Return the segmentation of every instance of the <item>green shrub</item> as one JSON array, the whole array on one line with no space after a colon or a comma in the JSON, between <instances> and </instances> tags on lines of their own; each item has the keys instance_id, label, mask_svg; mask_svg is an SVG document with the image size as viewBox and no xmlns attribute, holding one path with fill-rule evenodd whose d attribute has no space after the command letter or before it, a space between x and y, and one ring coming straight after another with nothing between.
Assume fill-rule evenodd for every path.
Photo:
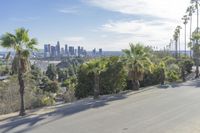
<instances>
[{"instance_id":1,"label":"green shrub","mask_svg":"<svg viewBox=\"0 0 200 133\"><path fill-rule=\"evenodd\" d=\"M54 105L55 103L55 101L53 97L49 96L44 96L42 99L42 104L48 106Z\"/></svg>"},{"instance_id":2,"label":"green shrub","mask_svg":"<svg viewBox=\"0 0 200 133\"><path fill-rule=\"evenodd\" d=\"M176 64L172 64L168 66L167 69L167 79L169 82L173 82L179 80L181 76L179 75L181 75L179 66Z\"/></svg>"},{"instance_id":3,"label":"green shrub","mask_svg":"<svg viewBox=\"0 0 200 133\"><path fill-rule=\"evenodd\" d=\"M75 90L73 89L69 89L63 94L63 98L66 103L68 102L72 102L76 100L75 94Z\"/></svg>"},{"instance_id":4,"label":"green shrub","mask_svg":"<svg viewBox=\"0 0 200 133\"><path fill-rule=\"evenodd\" d=\"M184 61L185 70L187 73L191 73L192 72L192 68L194 64L195 63L191 60L188 59Z\"/></svg>"},{"instance_id":5,"label":"green shrub","mask_svg":"<svg viewBox=\"0 0 200 133\"><path fill-rule=\"evenodd\" d=\"M179 76L177 72L173 71L169 71L167 74L167 78L169 82L174 82L178 80L179 80Z\"/></svg>"}]
</instances>

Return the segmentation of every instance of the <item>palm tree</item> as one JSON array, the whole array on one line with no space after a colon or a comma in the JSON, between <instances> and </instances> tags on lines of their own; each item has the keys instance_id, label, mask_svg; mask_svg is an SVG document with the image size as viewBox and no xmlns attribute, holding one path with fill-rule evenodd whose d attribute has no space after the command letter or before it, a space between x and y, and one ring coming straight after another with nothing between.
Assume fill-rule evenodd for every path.
<instances>
[{"instance_id":1,"label":"palm tree","mask_svg":"<svg viewBox=\"0 0 200 133\"><path fill-rule=\"evenodd\" d=\"M200 33L196 31L199 31L197 29L193 32L192 39L194 42L195 40L195 44L192 48L194 52L193 57L195 62L196 68L196 74L195 78L199 78L199 63L200 51L200 47L199 43L200 39Z\"/></svg>"},{"instance_id":2,"label":"palm tree","mask_svg":"<svg viewBox=\"0 0 200 133\"><path fill-rule=\"evenodd\" d=\"M106 70L106 64L107 64L105 60L103 59L99 60L101 59L96 59L92 60L84 64L83 63L83 67L85 67L88 74L93 74L94 76L94 99L98 99L100 94L100 74Z\"/></svg>"},{"instance_id":3,"label":"palm tree","mask_svg":"<svg viewBox=\"0 0 200 133\"><path fill-rule=\"evenodd\" d=\"M197 31L198 33L199 21L199 8L200 0L191 0L191 3L194 4L195 8L197 11Z\"/></svg>"},{"instance_id":4,"label":"palm tree","mask_svg":"<svg viewBox=\"0 0 200 133\"><path fill-rule=\"evenodd\" d=\"M19 87L20 97L20 111L19 115L21 116L25 115L24 98L24 87L25 89L24 80L24 74L28 69L29 64L28 62L28 58L32 50L35 50L35 46L37 43L36 39L30 39L29 37L28 30L27 30L23 28L18 28L20 29L16 29L15 34L7 33L3 34L0 38L0 45L3 47L13 49L15 52L15 57L12 64L16 66L12 68L15 68L18 76L18 80L20 88Z\"/></svg>"},{"instance_id":5,"label":"palm tree","mask_svg":"<svg viewBox=\"0 0 200 133\"><path fill-rule=\"evenodd\" d=\"M197 12L197 25L196 32L198 35L199 31L199 8L200 0L191 0L191 3L195 5L195 8ZM199 66L199 61L198 57L195 57L196 71L196 77L194 78L199 78L199 67L198 64ZM198 41L199 41L197 38L196 43L195 45L198 45ZM193 45L194 49L199 46L194 46ZM195 38L194 36L193 39Z\"/></svg>"},{"instance_id":6,"label":"palm tree","mask_svg":"<svg viewBox=\"0 0 200 133\"><path fill-rule=\"evenodd\" d=\"M185 24L185 57L186 55L187 43L186 45L187 41L186 43L186 37L187 33L186 35L187 31L187 27L188 21L189 19L187 15L184 15L182 19L183 21L184 26Z\"/></svg>"},{"instance_id":7,"label":"palm tree","mask_svg":"<svg viewBox=\"0 0 200 133\"><path fill-rule=\"evenodd\" d=\"M128 49L123 50L124 54L125 61L128 69L128 77L130 81L131 79L132 85L132 89L134 90L138 90L140 86L140 85L139 81L143 80L143 76L145 71L149 71L151 68L151 64L152 64L149 58L151 56L148 54L148 50L142 45L138 43L136 44L130 44L130 50Z\"/></svg>"},{"instance_id":8,"label":"palm tree","mask_svg":"<svg viewBox=\"0 0 200 133\"><path fill-rule=\"evenodd\" d=\"M191 5L187 8L186 13L188 13L188 14L190 21L190 40L189 44L190 50L190 57L192 57L192 49L191 51L192 45L192 39L191 41L192 37L192 16L195 11L194 7L195 6Z\"/></svg>"},{"instance_id":9,"label":"palm tree","mask_svg":"<svg viewBox=\"0 0 200 133\"><path fill-rule=\"evenodd\" d=\"M173 38L175 42L175 52L176 50L175 56L177 60L178 58L178 39L179 41L179 45L180 45L180 41L179 37L180 39L180 32L181 26L177 26L174 32ZM180 50L180 46L179 47L179 51ZM180 51L179 52L180 55Z\"/></svg>"}]
</instances>

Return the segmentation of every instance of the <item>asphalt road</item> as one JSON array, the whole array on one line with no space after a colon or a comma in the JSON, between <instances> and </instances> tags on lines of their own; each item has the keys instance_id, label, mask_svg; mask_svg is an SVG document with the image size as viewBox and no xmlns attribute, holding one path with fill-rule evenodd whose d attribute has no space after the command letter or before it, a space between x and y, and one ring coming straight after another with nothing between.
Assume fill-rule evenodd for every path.
<instances>
[{"instance_id":1,"label":"asphalt road","mask_svg":"<svg viewBox=\"0 0 200 133\"><path fill-rule=\"evenodd\" d=\"M112 96L104 96L99 100L95 101L91 99L82 100L77 102L70 105L67 105L61 108L57 107L57 111L50 113L42 115L36 116L29 116L22 118L15 118L0 122L0 133L47 133L200 133L200 80L196 81L192 81L182 84L173 86L169 88L165 89L161 89L157 88L142 92L134 94L132 92L124 94Z\"/></svg>"}]
</instances>

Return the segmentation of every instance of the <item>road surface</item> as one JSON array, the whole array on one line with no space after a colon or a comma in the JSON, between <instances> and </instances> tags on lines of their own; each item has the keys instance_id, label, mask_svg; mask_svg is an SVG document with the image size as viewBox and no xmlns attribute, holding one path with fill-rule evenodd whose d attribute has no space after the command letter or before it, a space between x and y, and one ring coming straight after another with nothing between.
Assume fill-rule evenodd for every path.
<instances>
[{"instance_id":1,"label":"road surface","mask_svg":"<svg viewBox=\"0 0 200 133\"><path fill-rule=\"evenodd\" d=\"M72 104L60 107L57 107L57 111L50 113L37 116L29 116L22 118L15 118L6 120L0 123L0 133L200 133L200 80L195 81L191 81L183 84L175 85L169 88L165 89L157 88L146 91L141 92L136 94L132 92L118 95L110 96L105 96L100 99L95 101L91 99L82 100Z\"/></svg>"}]
</instances>

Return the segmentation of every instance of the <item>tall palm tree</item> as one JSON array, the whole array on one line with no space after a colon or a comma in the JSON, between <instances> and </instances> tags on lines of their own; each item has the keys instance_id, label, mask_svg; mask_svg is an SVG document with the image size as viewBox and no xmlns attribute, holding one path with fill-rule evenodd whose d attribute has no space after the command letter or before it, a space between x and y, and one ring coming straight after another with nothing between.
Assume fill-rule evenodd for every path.
<instances>
[{"instance_id":1,"label":"tall palm tree","mask_svg":"<svg viewBox=\"0 0 200 133\"><path fill-rule=\"evenodd\" d=\"M191 5L187 8L186 13L188 13L188 14L190 21L190 40L189 44L190 50L190 57L192 57L192 49L191 51L192 45L192 39L191 41L192 37L192 23L193 19L192 18L193 14L195 11L195 9L193 5Z\"/></svg>"},{"instance_id":2,"label":"tall palm tree","mask_svg":"<svg viewBox=\"0 0 200 133\"><path fill-rule=\"evenodd\" d=\"M16 66L12 68L15 68L18 76L18 80L20 88L19 87L20 99L20 110L19 115L21 116L25 115L24 98L24 91L25 87L24 82L24 74L28 69L29 64L28 61L29 56L31 51L35 50L35 46L37 43L36 39L30 39L29 37L28 30L27 30L23 28L20 28L15 30L15 34L7 33L3 34L0 38L0 45L3 47L13 49L15 52L15 57L12 64Z\"/></svg>"},{"instance_id":3,"label":"tall palm tree","mask_svg":"<svg viewBox=\"0 0 200 133\"><path fill-rule=\"evenodd\" d=\"M101 59L96 59L92 60L84 64L83 63L83 67L85 67L88 74L90 73L94 75L94 99L98 99L100 94L100 74L106 70L106 64L107 64L105 60L103 59L99 60Z\"/></svg>"},{"instance_id":4,"label":"tall palm tree","mask_svg":"<svg viewBox=\"0 0 200 133\"><path fill-rule=\"evenodd\" d=\"M185 24L185 55L186 57L187 44L186 38L187 34L187 27L188 21L189 19L187 15L184 15L182 19L183 21L184 26Z\"/></svg>"},{"instance_id":5,"label":"tall palm tree","mask_svg":"<svg viewBox=\"0 0 200 133\"><path fill-rule=\"evenodd\" d=\"M191 0L191 3L195 5L195 7L197 14L197 25L196 32L198 35L199 31L199 8L200 0ZM196 71L196 77L194 78L199 78L199 61L198 57L195 57ZM196 40L196 44L194 45L198 45L198 40ZM199 46L193 46L195 48Z\"/></svg>"},{"instance_id":6,"label":"tall palm tree","mask_svg":"<svg viewBox=\"0 0 200 133\"><path fill-rule=\"evenodd\" d=\"M194 4L195 8L197 12L197 31L198 33L199 21L199 8L200 0L191 0L191 3Z\"/></svg>"},{"instance_id":7,"label":"tall palm tree","mask_svg":"<svg viewBox=\"0 0 200 133\"><path fill-rule=\"evenodd\" d=\"M192 39L194 42L195 40L195 44L192 48L193 52L194 52L193 57L195 62L196 68L196 77L194 78L199 78L199 64L200 50L200 44L199 46L200 38L200 32L196 32L199 31L197 29L193 32Z\"/></svg>"},{"instance_id":8,"label":"tall palm tree","mask_svg":"<svg viewBox=\"0 0 200 133\"><path fill-rule=\"evenodd\" d=\"M181 26L177 26L174 32L173 38L175 42L175 52L176 50L175 56L177 60L178 58L178 39L179 41L179 46L180 44L180 32ZM180 53L180 45L179 47L179 55Z\"/></svg>"},{"instance_id":9,"label":"tall palm tree","mask_svg":"<svg viewBox=\"0 0 200 133\"><path fill-rule=\"evenodd\" d=\"M125 61L127 65L128 71L128 77L130 81L131 79L132 85L132 89L134 90L138 90L140 86L140 85L139 81L143 80L143 76L145 71L149 71L151 68L151 62L149 58L150 56L147 49L142 45L138 43L136 44L130 44L130 49L127 49L123 50L124 54Z\"/></svg>"}]
</instances>

